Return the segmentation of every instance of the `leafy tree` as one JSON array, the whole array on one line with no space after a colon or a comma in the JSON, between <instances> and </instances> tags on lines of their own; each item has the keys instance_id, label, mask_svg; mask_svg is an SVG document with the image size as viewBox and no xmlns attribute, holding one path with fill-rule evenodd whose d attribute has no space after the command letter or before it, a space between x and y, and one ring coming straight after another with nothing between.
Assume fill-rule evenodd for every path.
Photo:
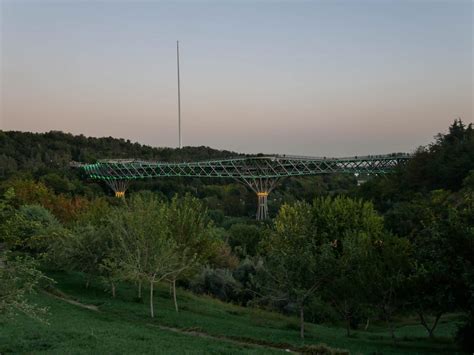
<instances>
[{"instance_id":1,"label":"leafy tree","mask_svg":"<svg viewBox=\"0 0 474 355\"><path fill-rule=\"evenodd\" d=\"M436 138L436 142L428 148L429 158L422 170L427 174L424 177L431 183L430 190L442 188L456 191L461 188L463 180L474 167L474 128L472 123L466 125L458 118L449 128L448 134L439 134Z\"/></svg>"},{"instance_id":2,"label":"leafy tree","mask_svg":"<svg viewBox=\"0 0 474 355\"><path fill-rule=\"evenodd\" d=\"M13 189L8 189L0 201L0 316L11 316L18 312L22 312L36 319L42 320L42 315L46 314L46 309L38 307L28 302L27 296L35 291L41 281L50 280L44 276L38 268L38 261L29 256L14 255L10 249L17 249L23 247L25 243L20 233L23 229L32 227L32 222L37 216L30 216L28 212L33 212L25 207L21 214L13 205L15 194ZM46 214L41 209L40 213L47 221L51 216Z\"/></svg>"},{"instance_id":3,"label":"leafy tree","mask_svg":"<svg viewBox=\"0 0 474 355\"><path fill-rule=\"evenodd\" d=\"M43 315L47 312L46 308L39 307L28 302L27 296L31 293L34 293L40 282L48 280L38 268L38 264L33 258L26 256L18 256L14 257L8 252L0 252L0 316L10 317L19 312L27 315L38 320L43 320Z\"/></svg>"},{"instance_id":4,"label":"leafy tree","mask_svg":"<svg viewBox=\"0 0 474 355\"><path fill-rule=\"evenodd\" d=\"M121 259L121 266L123 270L123 278L139 282L139 288L142 281L147 282L150 287L150 315L154 318L154 288L155 284L170 277L186 267L182 265L182 258L188 250L179 250L176 242L170 235L170 230L167 225L167 210L165 204L150 194L146 196L134 195L123 208L116 209L111 215L110 225L114 228L109 231L115 236L118 247L116 251Z\"/></svg>"},{"instance_id":5,"label":"leafy tree","mask_svg":"<svg viewBox=\"0 0 474 355\"><path fill-rule=\"evenodd\" d=\"M171 283L175 308L178 312L178 307L176 291L176 281L180 278L190 274L195 271L197 266L206 262L214 255L218 246L218 240L213 238L212 227L207 217L207 213L202 204L198 199L192 197L188 194L184 198L174 197L169 205L164 205L166 212L166 227L169 231L169 234L176 246L179 257L174 271L168 274L167 278Z\"/></svg>"},{"instance_id":6,"label":"leafy tree","mask_svg":"<svg viewBox=\"0 0 474 355\"><path fill-rule=\"evenodd\" d=\"M425 147L419 147L409 161L395 173L387 177L381 177L373 179L362 185L358 192L359 196L372 200L379 210L386 212L396 203L402 201L410 201L416 193L426 194L433 190L440 189L455 191L460 191L464 179L474 167L474 127L472 123L467 125L458 119L453 122L446 134L439 133L435 138L435 142Z\"/></svg>"},{"instance_id":7,"label":"leafy tree","mask_svg":"<svg viewBox=\"0 0 474 355\"><path fill-rule=\"evenodd\" d=\"M466 322L459 327L456 338L462 347L466 352L474 352L474 340L472 336L474 329L474 261L472 257L474 254L474 170L464 179L462 194L463 200L459 207L459 215L463 222L467 227L466 233L468 242L463 245L463 254L461 255L463 262L463 266L462 279L464 283L464 291L458 301L458 305L466 311Z\"/></svg>"},{"instance_id":8,"label":"leafy tree","mask_svg":"<svg viewBox=\"0 0 474 355\"><path fill-rule=\"evenodd\" d=\"M313 218L311 206L305 203L297 203L293 206L287 205L282 206L274 222L274 231L263 240L263 246L266 256L263 291L273 302L286 301L295 303L298 309L300 317L300 336L304 339L304 310L309 300L324 284L328 282L332 274L331 266L333 258L331 242L322 234L313 228Z\"/></svg>"},{"instance_id":9,"label":"leafy tree","mask_svg":"<svg viewBox=\"0 0 474 355\"><path fill-rule=\"evenodd\" d=\"M264 241L264 248L266 255L267 281L273 289L270 293L275 299L286 300L296 303L300 314L300 335L304 338L304 310L311 297L317 294L322 295L339 311L350 326L355 310L366 297L364 283L368 279L371 259L366 255L374 242L381 239L384 235L383 220L374 210L370 203L343 197L329 198L331 197L314 199L313 205L298 203L292 206L283 205L275 221L273 231Z\"/></svg>"},{"instance_id":10,"label":"leafy tree","mask_svg":"<svg viewBox=\"0 0 474 355\"><path fill-rule=\"evenodd\" d=\"M397 303L396 298L403 287L410 265L410 245L407 240L395 237L385 231L383 220L375 211L372 204L358 200L340 197L334 199L328 198L315 200L313 207L313 212L315 216L315 227L319 232L328 237L332 237L335 256L333 262L334 276L330 284L322 290L323 298L330 302L339 313L346 321L347 334L349 335L351 326L356 326L361 314L367 311L370 304L377 306L391 329L391 318Z\"/></svg>"},{"instance_id":11,"label":"leafy tree","mask_svg":"<svg viewBox=\"0 0 474 355\"><path fill-rule=\"evenodd\" d=\"M2 199L0 199L0 245L4 244L6 248L10 248L18 246L22 244L21 240L18 236L18 231L19 225L24 222L19 215L17 211L13 206L13 202L15 195L14 189L10 188L4 194Z\"/></svg>"},{"instance_id":12,"label":"leafy tree","mask_svg":"<svg viewBox=\"0 0 474 355\"><path fill-rule=\"evenodd\" d=\"M404 238L400 238L386 233L383 238L374 241L369 245L370 255L369 270L365 270L369 276L366 286L369 290L369 294L368 301L379 309L382 319L386 321L391 333L392 339L395 340L395 335L392 320L393 315L399 306L403 305L406 298L406 293L410 292L406 285L407 280L412 264L411 253L412 255L412 248L408 240Z\"/></svg>"},{"instance_id":13,"label":"leafy tree","mask_svg":"<svg viewBox=\"0 0 474 355\"><path fill-rule=\"evenodd\" d=\"M443 313L462 307L469 311L469 300L472 296L472 261L473 246L472 227L472 212L469 208L469 190L473 188L474 152L474 128L472 123L467 125L458 119L449 128L448 134L437 134L435 142L426 147L420 147L405 167L386 179L374 179L361 187L361 195L371 199L381 211L385 211L385 220L388 228L399 236L408 238L412 245L414 262L410 278L411 282L412 305L418 312L420 320L431 338ZM435 320L433 324L428 324L427 314L432 314Z\"/></svg>"},{"instance_id":14,"label":"leafy tree","mask_svg":"<svg viewBox=\"0 0 474 355\"><path fill-rule=\"evenodd\" d=\"M71 235L67 238L63 239L61 247L62 251L61 258L57 261L68 269L82 272L88 275L86 283L87 288L92 277L97 276L102 276L104 264L111 257L112 249L110 241L109 234L105 233L105 230L91 224L79 224L73 229Z\"/></svg>"},{"instance_id":15,"label":"leafy tree","mask_svg":"<svg viewBox=\"0 0 474 355\"><path fill-rule=\"evenodd\" d=\"M63 227L50 211L39 205L23 205L18 209L19 218L24 221L17 230L18 236L22 243L24 249L36 253L44 253L48 252L50 246L55 243L55 238L60 238L64 233Z\"/></svg>"},{"instance_id":16,"label":"leafy tree","mask_svg":"<svg viewBox=\"0 0 474 355\"><path fill-rule=\"evenodd\" d=\"M322 291L322 298L329 302L346 323L347 336L350 336L350 331L352 327L356 327L360 319L360 315L365 313L369 294L368 292L370 279L370 275L369 271L371 262L370 257L371 239L369 235L362 232L355 233L357 234L349 233L343 236L335 245L337 257L332 262L331 266L335 274L331 281Z\"/></svg>"},{"instance_id":17,"label":"leafy tree","mask_svg":"<svg viewBox=\"0 0 474 355\"><path fill-rule=\"evenodd\" d=\"M438 190L431 193L428 197L419 196L409 203L401 204L389 214L390 224L397 233L405 233L413 246L413 253L414 265L409 279L411 288L411 303L419 316L421 324L425 327L430 337L434 337L434 332L441 316L446 312L455 310L458 306L464 292L465 286L462 277L467 261L472 258L469 254L472 250L472 235L470 235L470 223L463 219L458 206L459 202L453 195L446 191ZM427 314L434 314L434 324L428 324Z\"/></svg>"},{"instance_id":18,"label":"leafy tree","mask_svg":"<svg viewBox=\"0 0 474 355\"><path fill-rule=\"evenodd\" d=\"M75 187L73 183L65 176L61 176L57 173L50 173L43 175L40 179L46 186L50 188L56 193L69 193L74 191Z\"/></svg>"},{"instance_id":19,"label":"leafy tree","mask_svg":"<svg viewBox=\"0 0 474 355\"><path fill-rule=\"evenodd\" d=\"M56 240L65 234L65 230L55 217L46 209L38 205L23 205L18 208L14 208L15 192L12 188L5 193L4 199L0 201L0 243L3 242L8 249L19 251L25 251L37 255L48 253Z\"/></svg>"}]
</instances>

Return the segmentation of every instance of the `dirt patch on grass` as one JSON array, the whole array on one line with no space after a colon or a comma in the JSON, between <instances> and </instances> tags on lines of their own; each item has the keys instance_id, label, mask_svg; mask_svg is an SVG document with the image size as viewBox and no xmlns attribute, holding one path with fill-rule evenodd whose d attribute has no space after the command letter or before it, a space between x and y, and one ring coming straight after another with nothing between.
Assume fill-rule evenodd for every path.
<instances>
[{"instance_id":1,"label":"dirt patch on grass","mask_svg":"<svg viewBox=\"0 0 474 355\"><path fill-rule=\"evenodd\" d=\"M51 289L47 290L42 291L47 295L52 297L63 301L73 305L93 311L99 312L99 308L97 306L93 305L84 304L73 299L68 296L62 292L58 290L54 289Z\"/></svg>"},{"instance_id":2,"label":"dirt patch on grass","mask_svg":"<svg viewBox=\"0 0 474 355\"><path fill-rule=\"evenodd\" d=\"M303 346L300 347L285 343L274 343L266 340L243 337L212 335L203 331L199 328L193 328L183 329L177 328L154 324L149 324L150 326L157 327L160 329L174 332L187 335L194 336L221 341L224 341L235 345L247 347L254 347L274 350L291 353L300 354L329 355L347 355L350 353L346 350L331 348L324 344Z\"/></svg>"},{"instance_id":3,"label":"dirt patch on grass","mask_svg":"<svg viewBox=\"0 0 474 355\"><path fill-rule=\"evenodd\" d=\"M247 347L254 347L270 349L276 350L284 352L284 351L292 353L298 353L290 349L266 344L260 344L252 342L248 342L243 340L234 339L229 337L212 335L199 330L201 328L193 328L183 329L154 324L148 324L151 326L156 327L160 329L177 333L191 336L195 336L203 338L227 342L235 345Z\"/></svg>"}]
</instances>

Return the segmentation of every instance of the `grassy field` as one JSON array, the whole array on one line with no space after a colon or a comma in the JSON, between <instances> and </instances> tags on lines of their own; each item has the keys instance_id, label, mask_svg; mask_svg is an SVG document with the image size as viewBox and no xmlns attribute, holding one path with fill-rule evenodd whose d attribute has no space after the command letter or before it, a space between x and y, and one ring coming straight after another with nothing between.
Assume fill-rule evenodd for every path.
<instances>
[{"instance_id":1,"label":"grassy field","mask_svg":"<svg viewBox=\"0 0 474 355\"><path fill-rule=\"evenodd\" d=\"M393 344L388 332L377 324L371 325L367 331L355 331L353 336L347 338L344 327L307 324L307 337L304 342L299 339L297 319L270 312L226 304L212 298L197 296L182 290L177 294L181 309L179 313L175 312L167 286L159 287L156 295L155 306L156 318L150 319L148 311L148 302L145 291L144 303L134 301L135 289L129 285L122 285L118 290L117 299L110 298L98 283L93 283L89 289L85 289L83 277L78 274L55 273L51 275L57 282L56 288L67 297L83 304L97 306L97 311L69 303L48 294L36 294L31 300L40 305L49 307L50 311L47 317L49 325L36 322L24 316L20 316L6 323L0 323L0 353L11 353L79 354L83 353L110 354L168 353L175 354L192 353L221 354L244 353L282 353L285 348L309 351L312 345L326 344L332 348L347 349L353 354L424 354L443 353L452 354L458 352L452 339L460 315L450 315L441 320L434 340L427 339L425 330L417 324L416 319L405 319L397 323L396 333L399 340L397 344Z\"/></svg>"}]
</instances>

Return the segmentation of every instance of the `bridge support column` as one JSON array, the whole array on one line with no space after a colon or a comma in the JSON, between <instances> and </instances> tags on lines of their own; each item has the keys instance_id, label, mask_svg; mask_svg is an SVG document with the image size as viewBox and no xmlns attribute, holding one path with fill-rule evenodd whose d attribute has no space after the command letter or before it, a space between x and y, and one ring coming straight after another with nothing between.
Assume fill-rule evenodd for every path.
<instances>
[{"instance_id":1,"label":"bridge support column","mask_svg":"<svg viewBox=\"0 0 474 355\"><path fill-rule=\"evenodd\" d=\"M119 198L123 198L125 197L125 193L129 186L129 180L109 179L110 180L106 180L107 185L114 191L115 195L115 197Z\"/></svg>"},{"instance_id":2,"label":"bridge support column","mask_svg":"<svg viewBox=\"0 0 474 355\"><path fill-rule=\"evenodd\" d=\"M257 220L266 220L268 217L268 206L267 202L268 198L268 192L257 192L258 202L257 212L256 217Z\"/></svg>"},{"instance_id":3,"label":"bridge support column","mask_svg":"<svg viewBox=\"0 0 474 355\"><path fill-rule=\"evenodd\" d=\"M268 177L256 178L242 178L241 179L250 189L256 193L257 197L257 206L256 219L260 221L268 219L268 196L278 183L279 178Z\"/></svg>"}]
</instances>

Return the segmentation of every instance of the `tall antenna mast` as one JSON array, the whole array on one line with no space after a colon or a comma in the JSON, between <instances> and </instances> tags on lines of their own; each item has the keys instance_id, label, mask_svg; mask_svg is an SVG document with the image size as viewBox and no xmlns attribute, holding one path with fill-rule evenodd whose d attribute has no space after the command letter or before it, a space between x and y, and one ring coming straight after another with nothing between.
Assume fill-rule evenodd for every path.
<instances>
[{"instance_id":1,"label":"tall antenna mast","mask_svg":"<svg viewBox=\"0 0 474 355\"><path fill-rule=\"evenodd\" d=\"M179 42L178 40L176 44L177 56L177 73L178 93L178 124L179 144L179 148L182 148L181 129L181 109L180 88L180 71L179 50Z\"/></svg>"}]
</instances>

